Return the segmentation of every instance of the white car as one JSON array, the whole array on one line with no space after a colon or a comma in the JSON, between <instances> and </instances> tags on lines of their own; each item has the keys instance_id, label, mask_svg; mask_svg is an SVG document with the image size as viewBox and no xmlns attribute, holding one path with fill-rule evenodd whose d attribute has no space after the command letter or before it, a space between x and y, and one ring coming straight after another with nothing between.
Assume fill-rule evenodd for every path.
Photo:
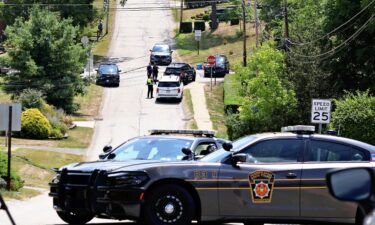
<instances>
[{"instance_id":1,"label":"white car","mask_svg":"<svg viewBox=\"0 0 375 225\"><path fill-rule=\"evenodd\" d=\"M183 84L181 81L179 76L171 75L164 75L158 83L158 85L156 91L156 100L159 100L163 98L172 98L177 99L181 101L183 97Z\"/></svg>"}]
</instances>

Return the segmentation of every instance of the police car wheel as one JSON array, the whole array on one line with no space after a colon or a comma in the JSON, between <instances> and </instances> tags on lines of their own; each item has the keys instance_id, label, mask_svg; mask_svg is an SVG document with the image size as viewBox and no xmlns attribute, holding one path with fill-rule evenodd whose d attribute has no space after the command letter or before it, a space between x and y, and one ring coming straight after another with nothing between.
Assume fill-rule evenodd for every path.
<instances>
[{"instance_id":1,"label":"police car wheel","mask_svg":"<svg viewBox=\"0 0 375 225\"><path fill-rule=\"evenodd\" d=\"M85 224L94 218L90 215L81 215L75 214L71 212L57 212L58 216L64 221L69 224L74 225L81 225Z\"/></svg>"},{"instance_id":2,"label":"police car wheel","mask_svg":"<svg viewBox=\"0 0 375 225\"><path fill-rule=\"evenodd\" d=\"M152 225L185 225L190 224L194 216L195 208L194 202L191 196L188 191L184 188L178 185L163 185L151 191L146 199L145 204L145 216L147 224Z\"/></svg>"}]
</instances>

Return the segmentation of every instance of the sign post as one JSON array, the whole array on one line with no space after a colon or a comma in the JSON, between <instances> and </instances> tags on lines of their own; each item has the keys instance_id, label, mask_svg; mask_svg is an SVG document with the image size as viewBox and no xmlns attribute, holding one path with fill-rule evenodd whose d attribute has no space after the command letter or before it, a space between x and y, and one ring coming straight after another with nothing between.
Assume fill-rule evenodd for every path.
<instances>
[{"instance_id":1,"label":"sign post","mask_svg":"<svg viewBox=\"0 0 375 225\"><path fill-rule=\"evenodd\" d=\"M197 42L197 46L198 56L199 54L199 47L200 49L199 44L200 44L202 31L200 30L195 30L195 39Z\"/></svg>"},{"instance_id":2,"label":"sign post","mask_svg":"<svg viewBox=\"0 0 375 225\"><path fill-rule=\"evenodd\" d=\"M8 149L7 178L8 180L7 185L7 189L10 190L11 186L11 137L12 131L21 131L21 104L0 104L0 130L3 131L7 131L8 137Z\"/></svg>"},{"instance_id":3,"label":"sign post","mask_svg":"<svg viewBox=\"0 0 375 225\"><path fill-rule=\"evenodd\" d=\"M209 57L208 55L207 62L207 63L210 67L210 72L211 70L210 75L211 73L210 78L211 76L210 80L211 78L210 83L210 88L212 92L212 80L213 72L212 72L214 65L215 67L216 61L216 60L215 56L211 55Z\"/></svg>"},{"instance_id":4,"label":"sign post","mask_svg":"<svg viewBox=\"0 0 375 225\"><path fill-rule=\"evenodd\" d=\"M312 103L311 120L312 123L318 123L319 125L319 132L321 135L322 129L322 124L328 124L330 121L331 104L331 100L323 99L312 99Z\"/></svg>"}]
</instances>

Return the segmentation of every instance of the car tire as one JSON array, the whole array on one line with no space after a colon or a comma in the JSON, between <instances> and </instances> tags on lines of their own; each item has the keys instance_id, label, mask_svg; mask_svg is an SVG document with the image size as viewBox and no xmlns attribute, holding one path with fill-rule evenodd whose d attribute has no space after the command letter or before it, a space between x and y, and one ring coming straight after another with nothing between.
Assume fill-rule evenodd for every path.
<instances>
[{"instance_id":1,"label":"car tire","mask_svg":"<svg viewBox=\"0 0 375 225\"><path fill-rule=\"evenodd\" d=\"M85 224L93 219L93 216L88 214L86 215L78 215L71 212L57 212L58 216L65 222L71 225L81 225Z\"/></svg>"},{"instance_id":2,"label":"car tire","mask_svg":"<svg viewBox=\"0 0 375 225\"><path fill-rule=\"evenodd\" d=\"M186 225L190 224L194 217L195 207L193 199L188 191L184 188L179 185L170 184L157 187L147 194L145 202L144 211L143 211L146 224L151 225L163 225L167 224L172 225Z\"/></svg>"}]
</instances>

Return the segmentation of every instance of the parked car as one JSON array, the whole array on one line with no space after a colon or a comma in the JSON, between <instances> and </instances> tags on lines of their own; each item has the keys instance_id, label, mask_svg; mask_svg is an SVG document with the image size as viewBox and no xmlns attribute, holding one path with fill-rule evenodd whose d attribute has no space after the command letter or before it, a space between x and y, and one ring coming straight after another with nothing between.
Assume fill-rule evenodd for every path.
<instances>
[{"instance_id":1,"label":"parked car","mask_svg":"<svg viewBox=\"0 0 375 225\"><path fill-rule=\"evenodd\" d=\"M189 83L190 82L195 81L196 77L196 72L193 66L192 68L189 64L185 63L174 62L167 66L166 71L165 69L164 75L176 75L181 77L181 79L185 85Z\"/></svg>"},{"instance_id":2,"label":"parked car","mask_svg":"<svg viewBox=\"0 0 375 225\"><path fill-rule=\"evenodd\" d=\"M130 163L116 160L106 160L97 162L73 164L65 166L57 171L58 174L51 184L51 195L54 199L54 207L60 215L69 215L70 220L87 221L95 216L117 219L131 218L150 225L168 224L173 225L189 225L193 219L199 222L219 221L238 222L255 225L267 223L325 223L330 222L334 224L347 223L356 223L358 214L358 205L339 202L329 194L326 181L326 173L334 168L372 167L372 158L375 153L375 146L351 139L328 135L314 134L315 126L295 126L283 129L284 132L275 132L250 135L239 139L233 143L225 142L222 149L217 150L197 161L162 162L140 161Z\"/></svg>"},{"instance_id":3,"label":"parked car","mask_svg":"<svg viewBox=\"0 0 375 225\"><path fill-rule=\"evenodd\" d=\"M204 69L204 77L210 77L211 75L211 67L212 67L212 75L215 77L221 76L225 76L230 70L230 65L228 60L226 56L224 55L216 55L215 58L216 58L216 62L214 66L213 67L211 66L207 64L205 64Z\"/></svg>"},{"instance_id":4,"label":"parked car","mask_svg":"<svg viewBox=\"0 0 375 225\"><path fill-rule=\"evenodd\" d=\"M335 170L327 174L327 185L331 194L338 200L345 201L354 202L358 204L359 208L358 216L356 224L361 225L363 219L365 220L364 225L375 225L375 203L374 198L375 178L374 167L355 168L343 169Z\"/></svg>"},{"instance_id":5,"label":"parked car","mask_svg":"<svg viewBox=\"0 0 375 225\"><path fill-rule=\"evenodd\" d=\"M151 64L164 65L169 65L172 61L172 51L170 46L166 44L155 44L152 49L150 49L151 54L150 57L150 62Z\"/></svg>"},{"instance_id":6,"label":"parked car","mask_svg":"<svg viewBox=\"0 0 375 225\"><path fill-rule=\"evenodd\" d=\"M180 101L182 100L183 96L184 87L183 82L181 82L180 76L168 75L164 75L158 83L156 90L156 101L158 101L161 99L176 99Z\"/></svg>"},{"instance_id":7,"label":"parked car","mask_svg":"<svg viewBox=\"0 0 375 225\"><path fill-rule=\"evenodd\" d=\"M110 63L102 63L104 64L100 64L97 70L96 69L97 73L96 84L99 85L113 85L118 87L120 84L120 73L121 71L116 64Z\"/></svg>"}]
</instances>

